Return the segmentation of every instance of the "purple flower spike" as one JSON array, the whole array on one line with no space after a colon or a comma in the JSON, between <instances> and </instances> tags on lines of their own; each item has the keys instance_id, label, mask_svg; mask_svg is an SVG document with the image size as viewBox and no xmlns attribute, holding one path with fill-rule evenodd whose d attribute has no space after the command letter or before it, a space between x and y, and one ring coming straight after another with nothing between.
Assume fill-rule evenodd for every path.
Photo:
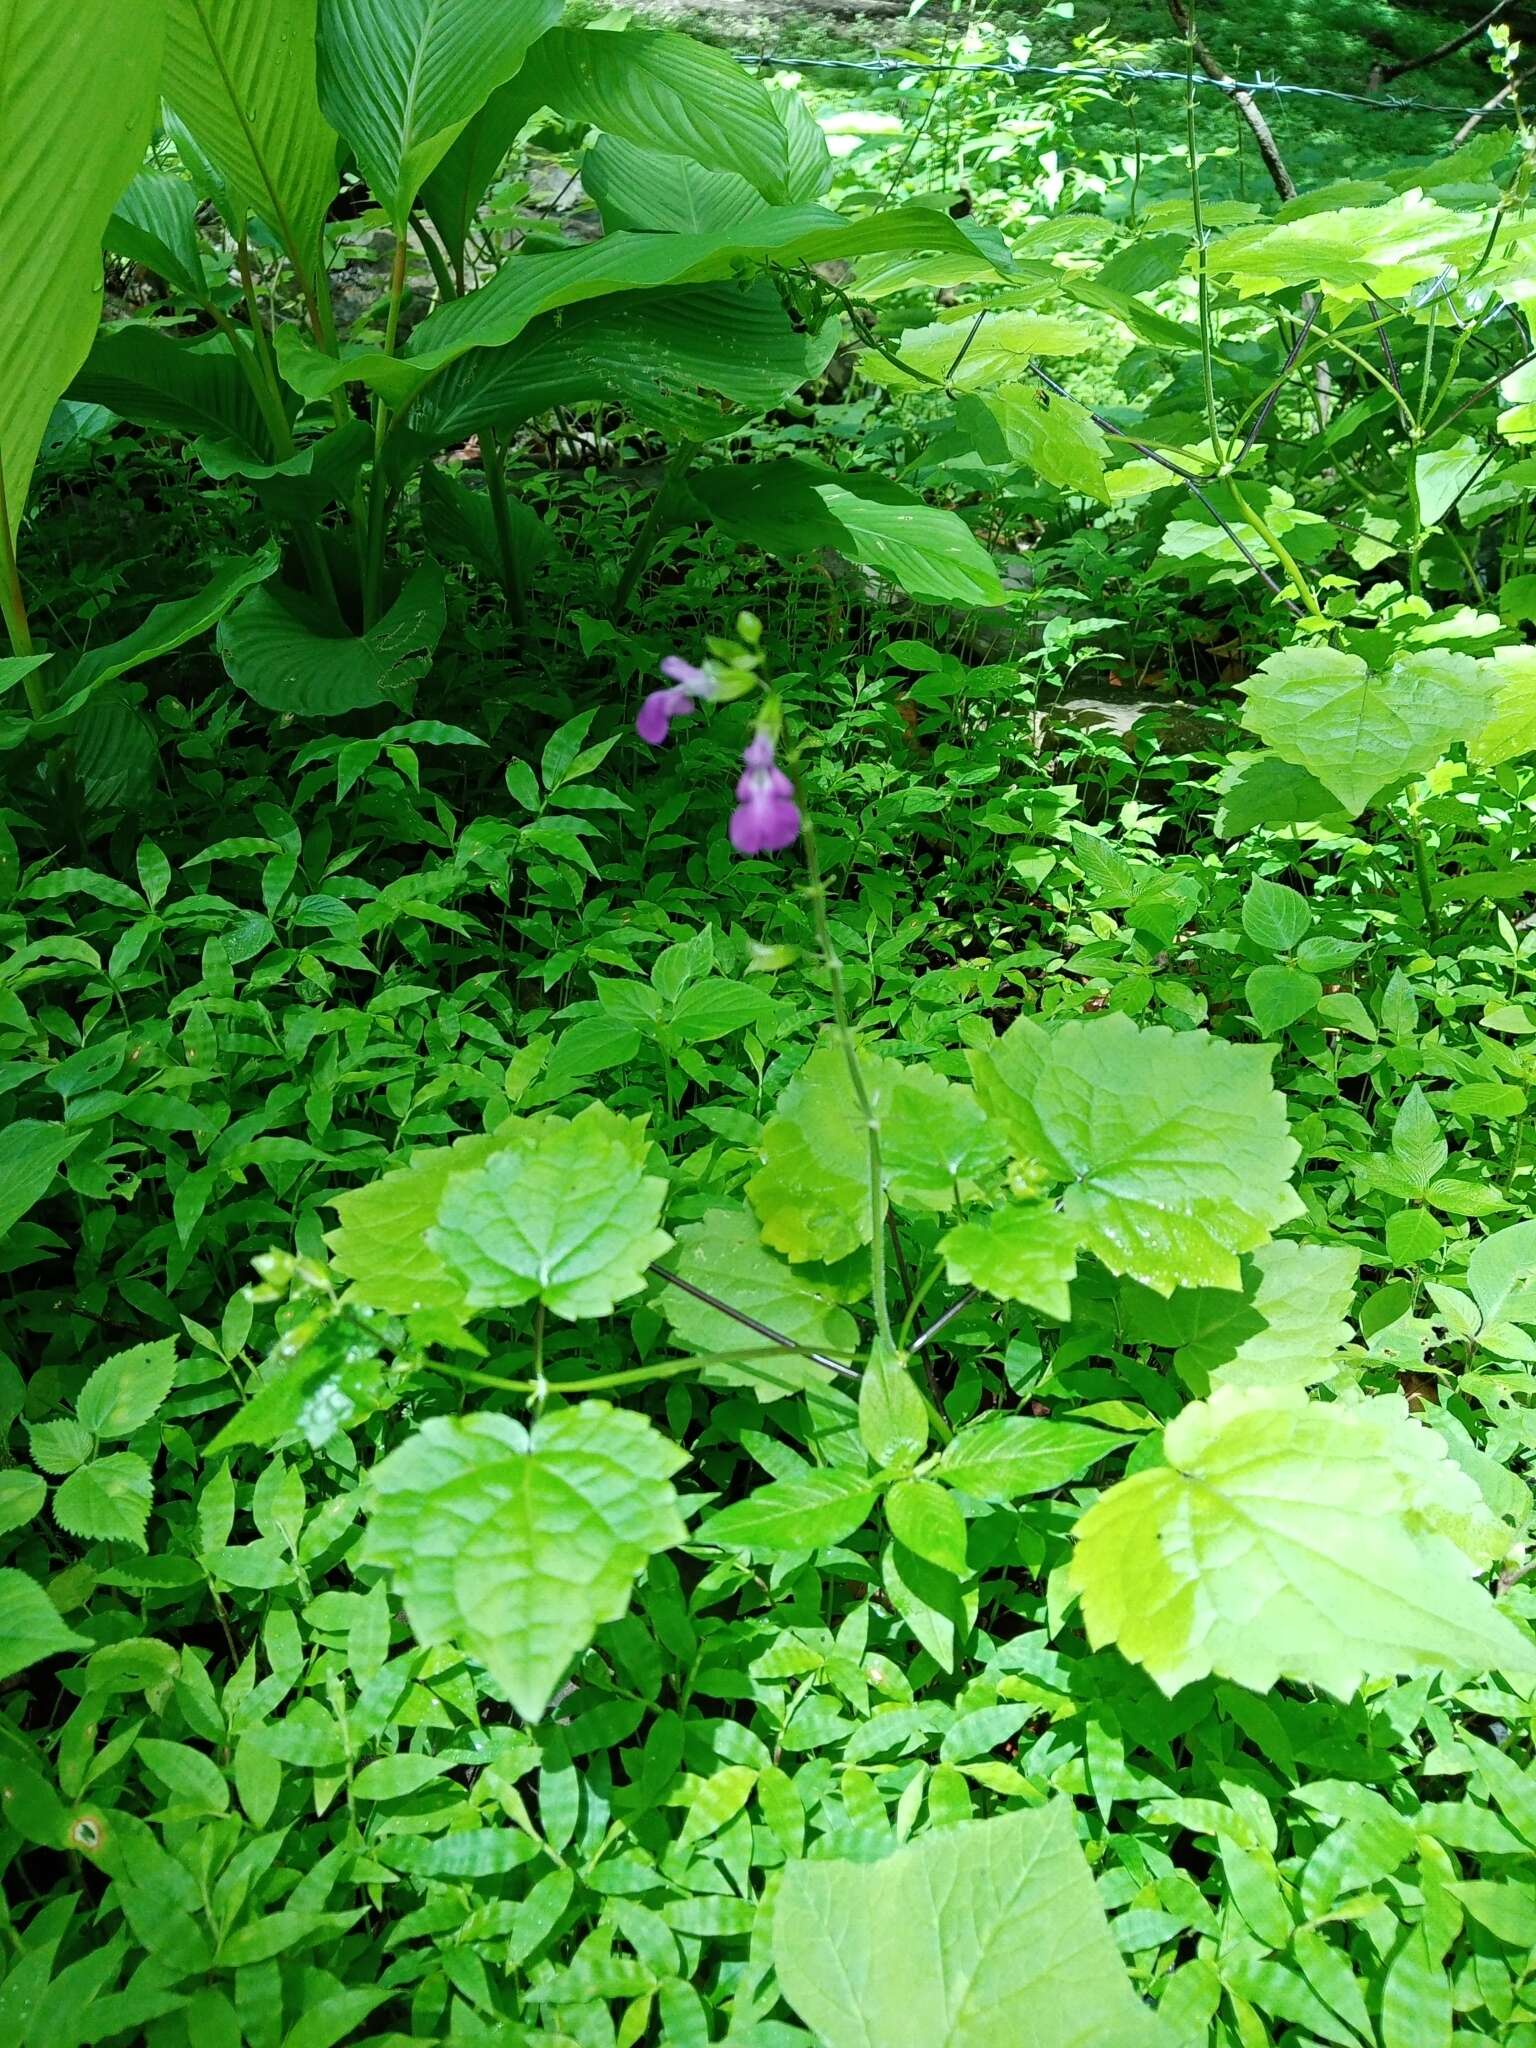
<instances>
[{"instance_id":1,"label":"purple flower spike","mask_svg":"<svg viewBox=\"0 0 1536 2048\"><path fill-rule=\"evenodd\" d=\"M771 733L758 727L744 752L744 772L737 785L737 805L730 822L729 835L732 846L745 856L778 852L792 845L801 833L802 822L790 780L775 764L775 744Z\"/></svg>"},{"instance_id":2,"label":"purple flower spike","mask_svg":"<svg viewBox=\"0 0 1536 2048\"><path fill-rule=\"evenodd\" d=\"M691 714L696 699L712 699L717 693L717 685L710 673L675 656L668 656L659 665L673 687L652 692L645 698L636 721L636 730L640 738L654 748L666 742L673 719Z\"/></svg>"}]
</instances>

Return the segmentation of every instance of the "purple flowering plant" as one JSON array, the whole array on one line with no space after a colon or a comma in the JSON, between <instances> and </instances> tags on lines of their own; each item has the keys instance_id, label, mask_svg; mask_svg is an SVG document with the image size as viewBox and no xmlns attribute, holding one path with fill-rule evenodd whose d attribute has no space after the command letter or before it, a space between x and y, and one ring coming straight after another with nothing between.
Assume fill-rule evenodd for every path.
<instances>
[{"instance_id":1,"label":"purple flowering plant","mask_svg":"<svg viewBox=\"0 0 1536 2048\"><path fill-rule=\"evenodd\" d=\"M737 620L738 640L710 640L710 662L703 667L671 654L659 664L667 686L647 694L636 720L637 735L653 748L666 744L675 720L691 715L698 702L727 702L763 687L762 628L756 617L744 611ZM729 826L730 843L737 852L749 856L778 853L795 844L805 827L794 784L777 759L782 733L782 707L776 693L766 694L743 754L743 768L735 789L736 802Z\"/></svg>"}]
</instances>

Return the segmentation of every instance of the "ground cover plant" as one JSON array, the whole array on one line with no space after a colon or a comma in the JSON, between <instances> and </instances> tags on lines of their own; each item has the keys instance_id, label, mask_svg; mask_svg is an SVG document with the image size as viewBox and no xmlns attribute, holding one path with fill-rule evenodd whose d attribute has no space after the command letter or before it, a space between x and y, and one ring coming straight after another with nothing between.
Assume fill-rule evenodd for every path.
<instances>
[{"instance_id":1,"label":"ground cover plant","mask_svg":"<svg viewBox=\"0 0 1536 2048\"><path fill-rule=\"evenodd\" d=\"M738 25L729 9L561 9L560 0L264 0L0 0L0 751L0 2038L35 2048L384 2048L445 2040L572 2048L1232 2048L1536 2043L1536 1611L1530 1471L1536 1448L1536 936L1535 220L1518 8L1267 12L949 6ZM1285 60L1342 101L1232 91Z\"/></svg>"}]
</instances>

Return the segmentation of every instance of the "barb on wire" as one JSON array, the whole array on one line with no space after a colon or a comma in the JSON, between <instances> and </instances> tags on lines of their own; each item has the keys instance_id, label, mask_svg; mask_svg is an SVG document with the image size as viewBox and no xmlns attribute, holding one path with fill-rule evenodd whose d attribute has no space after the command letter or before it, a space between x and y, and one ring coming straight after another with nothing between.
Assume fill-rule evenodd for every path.
<instances>
[{"instance_id":1,"label":"barb on wire","mask_svg":"<svg viewBox=\"0 0 1536 2048\"><path fill-rule=\"evenodd\" d=\"M870 59L765 52L737 54L737 61L747 65L770 65L789 70L828 69L892 75L934 74L1015 76L1040 75L1092 83L1109 81L1189 83L1186 71L1062 65L998 60L949 64L924 60L878 56ZM1513 117L1513 110L1490 103L1478 108L1381 95L1368 96L1330 88L1263 79L1217 81L1198 77L1194 83L1226 92L1262 93L1318 99L1393 113L1413 112L1446 116Z\"/></svg>"}]
</instances>

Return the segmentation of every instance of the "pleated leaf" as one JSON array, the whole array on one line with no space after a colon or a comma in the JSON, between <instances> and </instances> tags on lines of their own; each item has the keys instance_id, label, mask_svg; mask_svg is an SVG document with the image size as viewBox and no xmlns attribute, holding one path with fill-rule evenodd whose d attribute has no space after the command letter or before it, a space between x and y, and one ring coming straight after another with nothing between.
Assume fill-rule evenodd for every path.
<instances>
[{"instance_id":1,"label":"pleated leaf","mask_svg":"<svg viewBox=\"0 0 1536 2048\"><path fill-rule=\"evenodd\" d=\"M76 0L62 9L56 0L0 0L0 223L0 477L12 535L19 525L39 447L55 405L88 351L101 313L101 237L114 207L140 165L152 122L163 38L161 0Z\"/></svg>"},{"instance_id":2,"label":"pleated leaf","mask_svg":"<svg viewBox=\"0 0 1536 2048\"><path fill-rule=\"evenodd\" d=\"M423 183L491 95L518 73L530 45L558 20L564 0L319 0L317 76L320 102L327 118L353 149L360 172L398 229L403 229Z\"/></svg>"},{"instance_id":3,"label":"pleated leaf","mask_svg":"<svg viewBox=\"0 0 1536 2048\"><path fill-rule=\"evenodd\" d=\"M774 204L817 197L825 188L830 161L825 140L812 122L809 135L783 110L793 102L770 92L724 52L670 31L563 29L544 37L529 61L529 87L558 112L645 149L685 158L709 170L734 174Z\"/></svg>"},{"instance_id":4,"label":"pleated leaf","mask_svg":"<svg viewBox=\"0 0 1536 2048\"><path fill-rule=\"evenodd\" d=\"M212 196L237 224L249 215L260 219L278 236L290 258L306 276L316 270L323 219L337 188L338 139L321 114L315 87L316 0L167 0L167 40L163 96L177 126L194 145L182 151L195 178L200 165L213 174Z\"/></svg>"}]
</instances>

